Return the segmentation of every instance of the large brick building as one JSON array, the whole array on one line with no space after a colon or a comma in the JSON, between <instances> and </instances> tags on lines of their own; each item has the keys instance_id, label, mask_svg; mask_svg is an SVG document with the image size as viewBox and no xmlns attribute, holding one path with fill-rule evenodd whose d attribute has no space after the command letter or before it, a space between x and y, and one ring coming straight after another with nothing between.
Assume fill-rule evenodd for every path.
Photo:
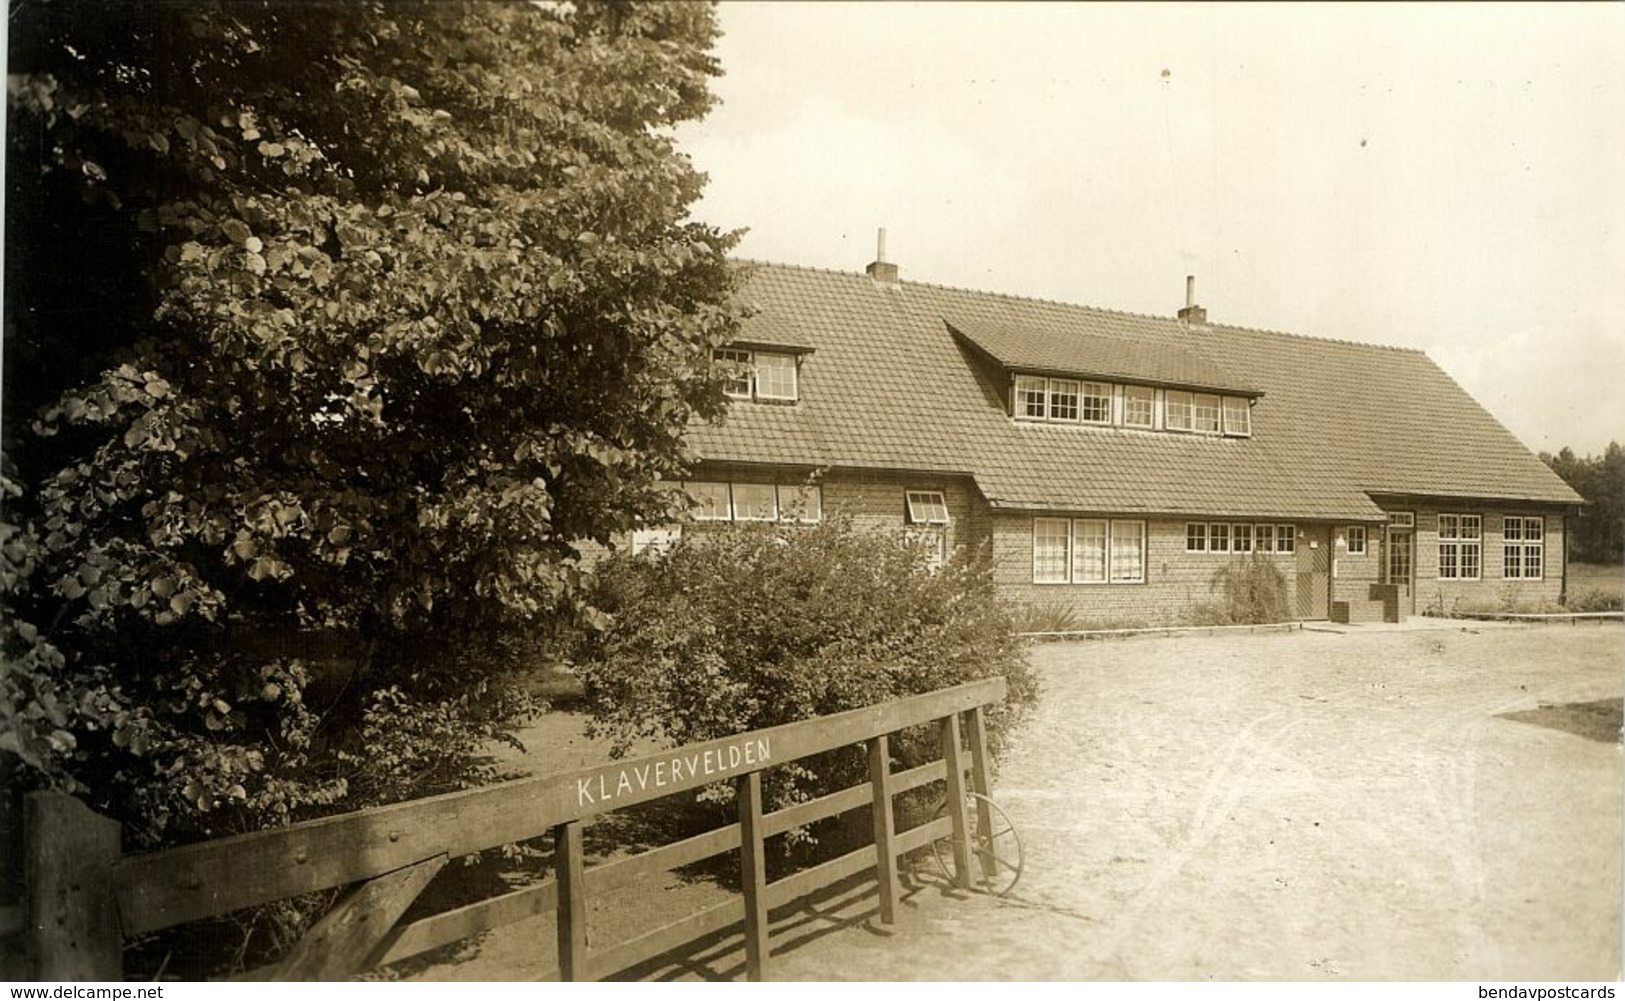
<instances>
[{"instance_id":1,"label":"large brick building","mask_svg":"<svg viewBox=\"0 0 1625 1001\"><path fill-rule=\"evenodd\" d=\"M757 520L845 513L860 523L906 530L942 556L964 546L991 545L999 590L1022 603L1066 607L1082 622L1178 622L1210 597L1214 572L1238 554L1267 554L1283 572L1298 617L1372 619L1473 602L1558 600L1564 592L1565 517L1581 499L1422 352L1213 324L1189 296L1177 317L1146 316L898 280L896 266L878 261L861 274L752 263L744 294L752 315L726 358L741 364L727 420L692 430L702 461L688 489L701 499L700 520Z\"/></svg>"}]
</instances>

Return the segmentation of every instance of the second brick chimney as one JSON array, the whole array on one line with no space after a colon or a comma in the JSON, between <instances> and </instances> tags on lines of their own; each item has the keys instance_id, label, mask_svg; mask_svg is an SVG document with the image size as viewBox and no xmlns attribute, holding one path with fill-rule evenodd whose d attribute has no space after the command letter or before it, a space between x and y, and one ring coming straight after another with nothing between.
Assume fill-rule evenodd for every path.
<instances>
[{"instance_id":1,"label":"second brick chimney","mask_svg":"<svg viewBox=\"0 0 1625 1001\"><path fill-rule=\"evenodd\" d=\"M1184 307L1179 310L1177 315L1180 322L1188 327L1205 327L1207 323L1207 316L1205 308L1195 304L1195 275L1188 275L1186 279L1186 302Z\"/></svg>"},{"instance_id":2,"label":"second brick chimney","mask_svg":"<svg viewBox=\"0 0 1625 1001\"><path fill-rule=\"evenodd\" d=\"M896 284L900 281L898 268L895 264L886 262L885 253L886 229L880 228L877 234L877 248L876 259L866 266L866 272L873 280L890 284Z\"/></svg>"}]
</instances>

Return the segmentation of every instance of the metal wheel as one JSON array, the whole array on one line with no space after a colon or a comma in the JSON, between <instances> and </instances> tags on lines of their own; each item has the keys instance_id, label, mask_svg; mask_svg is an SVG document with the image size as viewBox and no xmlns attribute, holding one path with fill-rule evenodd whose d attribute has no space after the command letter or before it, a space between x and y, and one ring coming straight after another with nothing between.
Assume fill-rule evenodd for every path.
<instances>
[{"instance_id":1,"label":"metal wheel","mask_svg":"<svg viewBox=\"0 0 1625 1001\"><path fill-rule=\"evenodd\" d=\"M966 831L969 840L970 876L971 887L996 896L1004 896L1014 888L1021 875L1024 863L1022 842L1014 825L1007 816L991 799L975 793L966 793ZM931 843L939 867L950 882L954 881L955 840L951 833ZM949 802L945 799L935 812L935 820L948 816Z\"/></svg>"}]
</instances>

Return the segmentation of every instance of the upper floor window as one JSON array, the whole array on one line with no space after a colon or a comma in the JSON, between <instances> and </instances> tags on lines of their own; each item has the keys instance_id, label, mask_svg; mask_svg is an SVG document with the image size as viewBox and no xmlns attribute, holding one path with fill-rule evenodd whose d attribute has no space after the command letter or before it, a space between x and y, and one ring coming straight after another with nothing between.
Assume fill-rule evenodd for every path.
<instances>
[{"instance_id":1,"label":"upper floor window","mask_svg":"<svg viewBox=\"0 0 1625 1001\"><path fill-rule=\"evenodd\" d=\"M1110 424L1112 417L1112 386L1108 384L1086 382L1082 384L1081 409L1081 419L1088 423Z\"/></svg>"},{"instance_id":2,"label":"upper floor window","mask_svg":"<svg viewBox=\"0 0 1625 1001\"><path fill-rule=\"evenodd\" d=\"M1153 427L1153 422L1155 391L1149 387L1132 385L1123 387L1123 425L1130 427L1149 428Z\"/></svg>"},{"instance_id":3,"label":"upper floor window","mask_svg":"<svg viewBox=\"0 0 1625 1001\"><path fill-rule=\"evenodd\" d=\"M1160 390L1149 386L1015 374L1012 386L1011 414L1018 420L1092 424L1242 437L1251 436L1250 398L1174 389Z\"/></svg>"},{"instance_id":4,"label":"upper floor window","mask_svg":"<svg viewBox=\"0 0 1625 1001\"><path fill-rule=\"evenodd\" d=\"M1232 436L1250 436L1250 406L1248 400L1243 397L1223 397L1223 410L1224 434Z\"/></svg>"},{"instance_id":5,"label":"upper floor window","mask_svg":"<svg viewBox=\"0 0 1625 1001\"><path fill-rule=\"evenodd\" d=\"M1044 420L1048 414L1048 395L1047 390L1048 380L1040 377L1018 376L1015 382L1015 402L1014 411L1016 416L1029 419Z\"/></svg>"},{"instance_id":6,"label":"upper floor window","mask_svg":"<svg viewBox=\"0 0 1625 1001\"><path fill-rule=\"evenodd\" d=\"M1219 396L1208 394L1194 394L1194 414L1193 429L1199 432L1218 434L1221 429L1221 405Z\"/></svg>"},{"instance_id":7,"label":"upper floor window","mask_svg":"<svg viewBox=\"0 0 1625 1001\"><path fill-rule=\"evenodd\" d=\"M737 366L739 370L725 382L724 391L730 398L794 402L798 399L798 358L794 353L754 350L720 349L713 353L717 360Z\"/></svg>"},{"instance_id":8,"label":"upper floor window","mask_svg":"<svg viewBox=\"0 0 1625 1001\"><path fill-rule=\"evenodd\" d=\"M1049 419L1060 421L1077 421L1079 413L1079 383L1071 380L1053 379L1048 381Z\"/></svg>"},{"instance_id":9,"label":"upper floor window","mask_svg":"<svg viewBox=\"0 0 1625 1001\"><path fill-rule=\"evenodd\" d=\"M1165 426L1170 430L1193 431L1193 394L1189 392L1168 390L1165 395Z\"/></svg>"}]
</instances>

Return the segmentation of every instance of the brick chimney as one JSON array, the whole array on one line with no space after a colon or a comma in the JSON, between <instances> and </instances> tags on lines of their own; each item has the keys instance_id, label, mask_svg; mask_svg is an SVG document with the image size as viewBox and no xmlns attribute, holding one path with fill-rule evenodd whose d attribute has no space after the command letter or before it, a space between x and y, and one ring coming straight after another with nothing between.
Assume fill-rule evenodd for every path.
<instances>
[{"instance_id":1,"label":"brick chimney","mask_svg":"<svg viewBox=\"0 0 1625 1001\"><path fill-rule=\"evenodd\" d=\"M891 284L897 284L899 280L898 268L895 264L886 262L885 255L886 230L882 227L878 229L876 259L866 266L866 273L876 281Z\"/></svg>"},{"instance_id":2,"label":"brick chimney","mask_svg":"<svg viewBox=\"0 0 1625 1001\"><path fill-rule=\"evenodd\" d=\"M1188 275L1186 279L1186 302L1184 307L1178 311L1177 317L1181 323L1190 327L1205 327L1207 323L1207 316L1205 308L1195 304L1195 275Z\"/></svg>"}]
</instances>

